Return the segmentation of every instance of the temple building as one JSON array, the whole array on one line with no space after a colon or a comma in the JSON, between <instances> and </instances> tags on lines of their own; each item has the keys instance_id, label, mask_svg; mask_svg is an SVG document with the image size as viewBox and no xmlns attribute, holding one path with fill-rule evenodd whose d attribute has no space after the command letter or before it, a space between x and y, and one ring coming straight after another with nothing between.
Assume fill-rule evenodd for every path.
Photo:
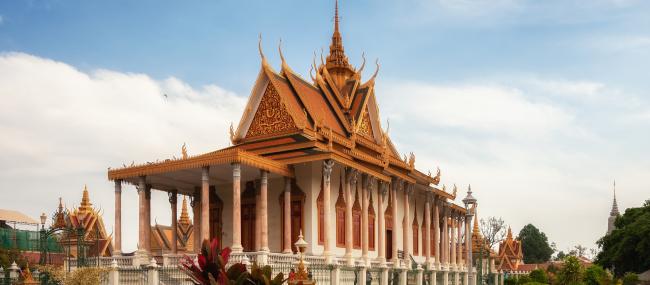
<instances>
[{"instance_id":1,"label":"temple building","mask_svg":"<svg viewBox=\"0 0 650 285\"><path fill-rule=\"evenodd\" d=\"M65 253L73 257L79 257L78 246L78 240L81 238L80 242L84 244L85 257L100 256L113 256L113 249L112 238L107 232L100 211L94 208L90 200L88 191L86 186L84 186L81 202L78 208L71 210L65 210L61 199L59 199L59 206L53 218L53 227L58 228L70 228L71 232L64 232L60 240Z\"/></svg>"},{"instance_id":2,"label":"temple building","mask_svg":"<svg viewBox=\"0 0 650 285\"><path fill-rule=\"evenodd\" d=\"M152 238L150 246L152 255L159 257L161 257L165 254L174 253L189 253L194 251L193 232L194 227L191 220L190 220L187 208L187 201L184 195L181 210L180 218L175 223L176 227L157 224L151 227ZM176 196L171 197L176 199Z\"/></svg>"},{"instance_id":3,"label":"temple building","mask_svg":"<svg viewBox=\"0 0 650 285\"><path fill-rule=\"evenodd\" d=\"M193 227L185 245L200 244L202 240L217 238L222 246L231 247L234 256L246 253L265 263L269 256L292 254L300 231L309 245L306 250L311 262L338 263L352 265L408 267L413 260L420 265L440 273L437 278L458 283L460 275L467 279L466 257L462 254L465 243L469 243L471 221L467 220L467 210L456 202L457 190L447 191L440 185L441 173L439 169L434 173L416 168L416 154L402 155L392 142L387 128L382 127L375 85L379 64L370 79L363 80L364 61L359 68L353 66L346 55L340 30L337 3L328 55L313 63L309 81L292 70L280 48L281 68L276 71L267 61L260 42L261 66L239 124L230 128L231 147L189 156L184 146L180 158L161 159L117 168L109 168L108 177L115 184L115 255L122 250L122 218L121 197L123 184L135 185L139 196L139 237L137 254L146 261L160 246L174 254L181 251L181 237L151 226L151 191L168 192L172 217L172 229L180 229L181 220L177 221L177 196L181 194L192 198ZM161 245L157 239L177 236L176 248ZM197 247L186 246L185 250L197 251Z\"/></svg>"},{"instance_id":4,"label":"temple building","mask_svg":"<svg viewBox=\"0 0 650 285\"><path fill-rule=\"evenodd\" d=\"M523 264L523 254L521 241L513 238L511 228L509 227L507 232L506 239L500 242L499 247L497 262L500 269L506 272L517 271L520 265Z\"/></svg>"}]
</instances>

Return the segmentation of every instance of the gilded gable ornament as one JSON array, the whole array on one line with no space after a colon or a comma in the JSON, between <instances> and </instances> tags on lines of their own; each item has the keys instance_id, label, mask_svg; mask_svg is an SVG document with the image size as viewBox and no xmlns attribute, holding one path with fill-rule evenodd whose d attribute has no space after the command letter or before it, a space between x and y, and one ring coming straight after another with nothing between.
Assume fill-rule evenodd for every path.
<instances>
[{"instance_id":1,"label":"gilded gable ornament","mask_svg":"<svg viewBox=\"0 0 650 285\"><path fill-rule=\"evenodd\" d=\"M368 137L372 137L372 130L371 128L369 116L367 111L366 110L362 116L358 129L358 133L360 134Z\"/></svg>"},{"instance_id":2,"label":"gilded gable ornament","mask_svg":"<svg viewBox=\"0 0 650 285\"><path fill-rule=\"evenodd\" d=\"M247 134L247 137L254 137L263 135L284 133L297 130L294 122L291 116L282 102L279 95L273 85L269 84L266 88L264 95L260 103Z\"/></svg>"}]
</instances>

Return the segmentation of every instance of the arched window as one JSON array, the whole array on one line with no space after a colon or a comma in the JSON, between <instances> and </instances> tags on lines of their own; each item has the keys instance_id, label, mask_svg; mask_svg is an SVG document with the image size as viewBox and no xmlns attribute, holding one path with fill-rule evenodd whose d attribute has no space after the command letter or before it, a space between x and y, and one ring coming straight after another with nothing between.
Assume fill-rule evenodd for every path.
<instances>
[{"instance_id":1,"label":"arched window","mask_svg":"<svg viewBox=\"0 0 650 285\"><path fill-rule=\"evenodd\" d=\"M341 182L338 193L338 197L335 205L336 213L336 243L337 247L345 247L345 201L343 191L342 182Z\"/></svg>"},{"instance_id":2,"label":"arched window","mask_svg":"<svg viewBox=\"0 0 650 285\"><path fill-rule=\"evenodd\" d=\"M368 191L369 196L368 217L368 246L369 250L375 250L375 212L373 204L372 196L372 192L369 188Z\"/></svg>"},{"instance_id":3,"label":"arched window","mask_svg":"<svg viewBox=\"0 0 650 285\"><path fill-rule=\"evenodd\" d=\"M361 247L361 209L359 201L359 191L355 191L355 201L353 205L352 211L353 225L353 248L358 249L362 248ZM352 191L352 189L349 190ZM355 186L350 186L353 187Z\"/></svg>"},{"instance_id":4,"label":"arched window","mask_svg":"<svg viewBox=\"0 0 650 285\"><path fill-rule=\"evenodd\" d=\"M317 200L318 222L317 220L318 226L318 244L323 246L325 238L324 231L324 212L323 199L324 183L324 179L321 175L321 185L319 194Z\"/></svg>"}]
</instances>

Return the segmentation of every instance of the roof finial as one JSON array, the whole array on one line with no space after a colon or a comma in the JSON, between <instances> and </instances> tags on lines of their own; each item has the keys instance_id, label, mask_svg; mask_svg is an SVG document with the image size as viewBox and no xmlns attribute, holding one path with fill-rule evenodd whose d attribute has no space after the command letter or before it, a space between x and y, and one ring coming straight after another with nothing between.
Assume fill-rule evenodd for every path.
<instances>
[{"instance_id":1,"label":"roof finial","mask_svg":"<svg viewBox=\"0 0 650 285\"><path fill-rule=\"evenodd\" d=\"M346 68L351 70L349 65L348 60L344 53L344 50L342 42L342 38L339 29L339 22L340 20L339 15L338 4L338 0L335 0L335 22L334 31L332 36L332 40L330 46L330 53L327 57L327 64L328 68Z\"/></svg>"},{"instance_id":2,"label":"roof finial","mask_svg":"<svg viewBox=\"0 0 650 285\"><path fill-rule=\"evenodd\" d=\"M335 33L338 33L339 31L339 21L338 4L338 0L335 0Z\"/></svg>"},{"instance_id":3,"label":"roof finial","mask_svg":"<svg viewBox=\"0 0 650 285\"><path fill-rule=\"evenodd\" d=\"M260 32L258 42L258 48L262 61L262 65L266 67L268 66L268 63L265 56L264 56L262 48L262 36Z\"/></svg>"}]
</instances>

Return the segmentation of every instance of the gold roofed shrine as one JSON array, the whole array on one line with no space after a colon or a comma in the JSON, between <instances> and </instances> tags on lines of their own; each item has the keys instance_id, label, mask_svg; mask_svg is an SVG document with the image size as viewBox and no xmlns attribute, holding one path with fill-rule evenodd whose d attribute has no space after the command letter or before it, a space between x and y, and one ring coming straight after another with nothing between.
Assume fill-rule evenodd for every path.
<instances>
[{"instance_id":1,"label":"gold roofed shrine","mask_svg":"<svg viewBox=\"0 0 650 285\"><path fill-rule=\"evenodd\" d=\"M351 65L345 53L340 29L337 3L333 32L328 55L312 65L311 80L306 80L291 69L280 49L281 67L278 72L268 63L260 43L261 66L242 116L237 126L229 128L232 146L204 154L188 155L184 146L183 157L109 169L107 177L115 183L115 253L121 252L121 194L124 183L135 185L139 196L139 216L138 255L150 257L158 248L153 247L152 237L161 237L151 225L151 190L163 191L169 194L173 228L177 228L177 195L190 196L193 215L192 241L186 243L195 245L206 239L218 238L222 245L231 247L234 255L244 252L255 253L264 262L269 254L296 252L292 247L301 229L308 244L306 255L322 257L327 264L342 260L347 264L383 265L400 266L415 262L423 267L436 269L458 279L461 273L467 271L463 254L470 228L464 207L454 203L457 190L448 192L440 185L441 173L416 169L416 154L400 155L392 141L387 128L382 127L374 86L380 64L368 80L362 80L365 60L358 69ZM167 249L173 254L181 250L177 247Z\"/></svg>"}]
</instances>

